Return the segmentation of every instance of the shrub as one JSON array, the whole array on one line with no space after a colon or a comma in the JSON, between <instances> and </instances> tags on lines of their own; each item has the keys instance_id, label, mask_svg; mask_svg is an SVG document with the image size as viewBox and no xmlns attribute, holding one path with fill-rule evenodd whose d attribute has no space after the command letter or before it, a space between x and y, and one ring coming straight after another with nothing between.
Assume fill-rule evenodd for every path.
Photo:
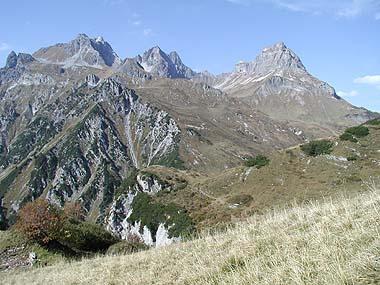
<instances>
[{"instance_id":1,"label":"shrub","mask_svg":"<svg viewBox=\"0 0 380 285\"><path fill-rule=\"evenodd\" d=\"M244 166L250 167L257 166L255 167L260 168L269 164L270 161L266 156L262 155L258 155L255 157L251 157L246 159L244 163L246 165Z\"/></svg>"},{"instance_id":2,"label":"shrub","mask_svg":"<svg viewBox=\"0 0 380 285\"><path fill-rule=\"evenodd\" d=\"M80 222L66 221L63 226L63 235L57 239L58 241L65 246L75 251L88 251L95 252L104 251L108 249L112 245L116 243L119 240L99 225L86 222Z\"/></svg>"},{"instance_id":3,"label":"shrub","mask_svg":"<svg viewBox=\"0 0 380 285\"><path fill-rule=\"evenodd\" d=\"M85 219L85 212L80 203L74 202L70 203L66 203L63 212L64 218L69 220L80 221L84 221Z\"/></svg>"},{"instance_id":4,"label":"shrub","mask_svg":"<svg viewBox=\"0 0 380 285\"><path fill-rule=\"evenodd\" d=\"M18 219L16 223L16 229L24 235L30 240L36 241L38 243L45 245L52 241L57 240L60 236L62 232L63 218L61 214L57 208L53 205L49 204L46 200L42 199L38 199L28 203L20 210L18 215Z\"/></svg>"},{"instance_id":5,"label":"shrub","mask_svg":"<svg viewBox=\"0 0 380 285\"><path fill-rule=\"evenodd\" d=\"M347 157L347 160L350 161L356 161L358 158L358 156L354 155L352 156Z\"/></svg>"},{"instance_id":6,"label":"shrub","mask_svg":"<svg viewBox=\"0 0 380 285\"><path fill-rule=\"evenodd\" d=\"M377 118L366 122L365 124L372 125L380 125L380 118Z\"/></svg>"},{"instance_id":7,"label":"shrub","mask_svg":"<svg viewBox=\"0 0 380 285\"><path fill-rule=\"evenodd\" d=\"M1 198L0 201L0 231L2 230L6 230L7 226L7 222L5 212L1 204Z\"/></svg>"},{"instance_id":8,"label":"shrub","mask_svg":"<svg viewBox=\"0 0 380 285\"><path fill-rule=\"evenodd\" d=\"M340 136L340 140L345 141L350 141L354 143L358 142L358 140L351 134L346 132L344 133Z\"/></svg>"},{"instance_id":9,"label":"shrub","mask_svg":"<svg viewBox=\"0 0 380 285\"><path fill-rule=\"evenodd\" d=\"M302 145L301 146L301 150L306 154L310 156L316 156L324 154L329 154L332 152L333 142L332 142L328 140L319 140L317 141L312 141L306 144Z\"/></svg>"},{"instance_id":10,"label":"shrub","mask_svg":"<svg viewBox=\"0 0 380 285\"><path fill-rule=\"evenodd\" d=\"M40 244L52 246L63 250L71 254L77 252L89 251L93 252L104 251L111 245L119 240L99 225L81 221L84 217L81 207L77 204L68 204L63 212L43 199L38 199L28 203L18 212L18 217L15 228L29 240L34 241Z\"/></svg>"},{"instance_id":11,"label":"shrub","mask_svg":"<svg viewBox=\"0 0 380 285\"><path fill-rule=\"evenodd\" d=\"M135 234L129 234L126 240L118 242L110 246L107 251L107 254L114 255L123 255L141 251L146 250L149 248L147 245L145 245L139 236Z\"/></svg>"},{"instance_id":12,"label":"shrub","mask_svg":"<svg viewBox=\"0 0 380 285\"><path fill-rule=\"evenodd\" d=\"M354 143L358 142L357 138L364 137L368 135L369 134L369 130L367 127L363 126L355 126L357 127L353 127L346 129L344 133L340 136L340 140L345 141L349 141Z\"/></svg>"},{"instance_id":13,"label":"shrub","mask_svg":"<svg viewBox=\"0 0 380 285\"><path fill-rule=\"evenodd\" d=\"M250 203L253 199L251 195L245 194L239 194L231 197L227 200L228 203L233 204L246 205Z\"/></svg>"},{"instance_id":14,"label":"shrub","mask_svg":"<svg viewBox=\"0 0 380 285\"><path fill-rule=\"evenodd\" d=\"M357 127L352 127L345 130L345 133L348 133L356 137L357 138L364 137L368 135L369 133L369 129L367 127L363 126L355 126Z\"/></svg>"}]
</instances>

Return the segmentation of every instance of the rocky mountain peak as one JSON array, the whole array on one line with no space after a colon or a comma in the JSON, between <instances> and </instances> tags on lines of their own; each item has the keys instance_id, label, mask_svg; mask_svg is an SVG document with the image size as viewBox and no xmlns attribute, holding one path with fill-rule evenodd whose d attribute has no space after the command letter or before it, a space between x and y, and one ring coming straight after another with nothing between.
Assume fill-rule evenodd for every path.
<instances>
[{"instance_id":1,"label":"rocky mountain peak","mask_svg":"<svg viewBox=\"0 0 380 285\"><path fill-rule=\"evenodd\" d=\"M280 70L301 70L307 72L299 57L290 49L282 42L280 42L266 48L265 47L252 63L250 73L254 73L263 75L273 71Z\"/></svg>"},{"instance_id":2,"label":"rocky mountain peak","mask_svg":"<svg viewBox=\"0 0 380 285\"><path fill-rule=\"evenodd\" d=\"M242 61L238 62L235 66L235 73L240 73L252 75L257 75L261 76L266 75L272 72L279 71L290 71L288 70L307 72L299 57L290 49L282 42L279 42L263 49L253 62L246 62Z\"/></svg>"},{"instance_id":3,"label":"rocky mountain peak","mask_svg":"<svg viewBox=\"0 0 380 285\"><path fill-rule=\"evenodd\" d=\"M151 48L147 51L141 56L137 56L136 59L140 65L144 68L144 70L153 74L161 77L176 78L190 78L196 73L185 65L183 63L177 52L173 51L169 55L164 52L159 46L156 46Z\"/></svg>"},{"instance_id":4,"label":"rocky mountain peak","mask_svg":"<svg viewBox=\"0 0 380 285\"><path fill-rule=\"evenodd\" d=\"M142 62L144 62L150 65L152 65L160 63L161 61L165 61L168 62L169 60L169 59L166 53L162 51L160 47L159 46L155 46L144 52L141 58Z\"/></svg>"},{"instance_id":5,"label":"rocky mountain peak","mask_svg":"<svg viewBox=\"0 0 380 285\"><path fill-rule=\"evenodd\" d=\"M6 62L6 66L4 67L8 68L12 68L16 67L17 63L17 54L13 51L11 51L7 58Z\"/></svg>"},{"instance_id":6,"label":"rocky mountain peak","mask_svg":"<svg viewBox=\"0 0 380 285\"><path fill-rule=\"evenodd\" d=\"M13 51L11 51L7 58L5 67L8 68L14 68L21 65L24 65L35 60L30 54L23 53L19 53L18 55Z\"/></svg>"},{"instance_id":7,"label":"rocky mountain peak","mask_svg":"<svg viewBox=\"0 0 380 285\"><path fill-rule=\"evenodd\" d=\"M172 63L180 63L182 64L181 58L180 57L176 51L173 51L169 53L169 55L170 59L174 62Z\"/></svg>"},{"instance_id":8,"label":"rocky mountain peak","mask_svg":"<svg viewBox=\"0 0 380 285\"><path fill-rule=\"evenodd\" d=\"M82 33L68 43L58 44L45 48L43 48L34 53L35 57L44 62L57 64L61 64L67 67L76 66L89 66L98 68L102 68L106 66L111 67L119 66L123 62L114 51L109 43L101 37L98 37L93 39L83 33Z\"/></svg>"}]
</instances>

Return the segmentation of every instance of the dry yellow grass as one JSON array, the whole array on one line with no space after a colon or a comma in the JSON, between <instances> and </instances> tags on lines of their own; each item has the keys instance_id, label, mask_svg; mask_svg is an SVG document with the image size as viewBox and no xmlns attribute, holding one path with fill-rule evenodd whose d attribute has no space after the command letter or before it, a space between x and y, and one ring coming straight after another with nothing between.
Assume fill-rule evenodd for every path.
<instances>
[{"instance_id":1,"label":"dry yellow grass","mask_svg":"<svg viewBox=\"0 0 380 285\"><path fill-rule=\"evenodd\" d=\"M258 284L262 285L267 284L380 284L380 189L372 184L371 189L355 196L296 206L292 208L272 211L262 215L253 217L247 221L218 234L205 234L199 239L125 256L110 256L84 260L79 262L63 263L48 267L22 272L13 272L0 274L0 284Z\"/></svg>"}]
</instances>

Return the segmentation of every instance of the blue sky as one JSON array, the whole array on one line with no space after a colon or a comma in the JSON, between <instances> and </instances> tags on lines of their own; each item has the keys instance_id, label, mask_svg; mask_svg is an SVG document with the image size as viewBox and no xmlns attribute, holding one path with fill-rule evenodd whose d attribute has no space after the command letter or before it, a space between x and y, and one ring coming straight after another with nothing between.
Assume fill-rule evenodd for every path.
<instances>
[{"instance_id":1,"label":"blue sky","mask_svg":"<svg viewBox=\"0 0 380 285\"><path fill-rule=\"evenodd\" d=\"M79 33L85 33L93 37L101 35L109 42L121 57L132 57L157 44L166 51L177 50L185 64L197 70L208 70L214 73L230 71L238 60L253 60L260 50L279 41L283 41L299 55L310 73L329 83L346 99L356 105L366 107L372 110L380 111L380 0L202 0L50 0L2 0L0 4L0 65L4 65L7 54L12 50L19 52L32 52L41 47L71 40Z\"/></svg>"}]
</instances>

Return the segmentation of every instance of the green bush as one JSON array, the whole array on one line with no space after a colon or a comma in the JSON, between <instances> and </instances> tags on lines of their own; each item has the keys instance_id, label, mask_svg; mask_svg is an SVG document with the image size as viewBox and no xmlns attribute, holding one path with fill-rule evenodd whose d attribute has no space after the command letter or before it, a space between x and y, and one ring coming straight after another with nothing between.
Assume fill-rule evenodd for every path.
<instances>
[{"instance_id":1,"label":"green bush","mask_svg":"<svg viewBox=\"0 0 380 285\"><path fill-rule=\"evenodd\" d=\"M357 138L364 137L368 135L369 133L369 129L367 127L363 126L355 126L357 127L352 127L345 130L345 133L348 133L356 137Z\"/></svg>"},{"instance_id":2,"label":"green bush","mask_svg":"<svg viewBox=\"0 0 380 285\"><path fill-rule=\"evenodd\" d=\"M359 141L351 134L346 132L341 135L340 136L340 140L345 141L349 141L355 143Z\"/></svg>"},{"instance_id":3,"label":"green bush","mask_svg":"<svg viewBox=\"0 0 380 285\"><path fill-rule=\"evenodd\" d=\"M346 129L344 133L340 136L340 140L345 141L349 141L354 143L358 142L358 138L364 137L368 135L369 134L369 130L367 127L363 126L355 126L357 127L353 127Z\"/></svg>"},{"instance_id":4,"label":"green bush","mask_svg":"<svg viewBox=\"0 0 380 285\"><path fill-rule=\"evenodd\" d=\"M380 125L380 118L377 118L366 122L365 124L372 125Z\"/></svg>"},{"instance_id":5,"label":"green bush","mask_svg":"<svg viewBox=\"0 0 380 285\"><path fill-rule=\"evenodd\" d=\"M350 161L356 161L358 158L358 156L354 155L352 156L347 157L347 160Z\"/></svg>"},{"instance_id":6,"label":"green bush","mask_svg":"<svg viewBox=\"0 0 380 285\"><path fill-rule=\"evenodd\" d=\"M227 200L228 203L233 204L246 205L250 203L253 199L251 195L245 194L239 194L231 197Z\"/></svg>"},{"instance_id":7,"label":"green bush","mask_svg":"<svg viewBox=\"0 0 380 285\"><path fill-rule=\"evenodd\" d=\"M325 154L329 154L332 152L333 142L332 142L328 140L319 140L317 141L312 141L306 144L302 145L301 146L301 150L306 154L309 156L316 156Z\"/></svg>"},{"instance_id":8,"label":"green bush","mask_svg":"<svg viewBox=\"0 0 380 285\"><path fill-rule=\"evenodd\" d=\"M0 201L0 231L5 230L6 230L7 226L7 222L5 212L1 204L1 198Z\"/></svg>"},{"instance_id":9,"label":"green bush","mask_svg":"<svg viewBox=\"0 0 380 285\"><path fill-rule=\"evenodd\" d=\"M109 247L106 253L110 255L124 255L133 253L149 249L150 248L141 241L137 240L124 240L126 241L121 241L114 244Z\"/></svg>"},{"instance_id":10,"label":"green bush","mask_svg":"<svg viewBox=\"0 0 380 285\"><path fill-rule=\"evenodd\" d=\"M63 235L58 238L58 242L71 249L75 251L100 252L106 251L110 246L117 242L119 240L101 226L87 222L80 222L66 221L63 226Z\"/></svg>"},{"instance_id":11,"label":"green bush","mask_svg":"<svg viewBox=\"0 0 380 285\"><path fill-rule=\"evenodd\" d=\"M269 164L270 161L266 156L262 155L258 155L255 157L251 157L246 159L244 163L246 165L244 166L250 167L257 166L255 167L260 168Z\"/></svg>"}]
</instances>

